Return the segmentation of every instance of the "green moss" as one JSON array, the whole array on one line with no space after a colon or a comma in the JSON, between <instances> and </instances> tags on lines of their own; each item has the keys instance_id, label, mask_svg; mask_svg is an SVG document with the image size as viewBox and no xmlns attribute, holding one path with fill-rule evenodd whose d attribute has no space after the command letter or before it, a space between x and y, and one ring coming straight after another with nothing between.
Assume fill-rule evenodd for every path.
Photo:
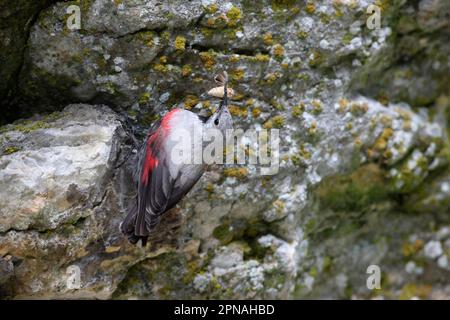
<instances>
[{"instance_id":1,"label":"green moss","mask_svg":"<svg viewBox=\"0 0 450 320\"><path fill-rule=\"evenodd\" d=\"M276 270L271 270L265 273L264 286L266 288L273 288L278 289L282 288L285 284L287 279L286 278L286 274L281 270L280 270L274 269Z\"/></svg>"},{"instance_id":2,"label":"green moss","mask_svg":"<svg viewBox=\"0 0 450 320\"><path fill-rule=\"evenodd\" d=\"M76 0L76 2L80 4L80 8L82 13L86 15L92 5L94 1L95 0Z\"/></svg>"},{"instance_id":3,"label":"green moss","mask_svg":"<svg viewBox=\"0 0 450 320\"><path fill-rule=\"evenodd\" d=\"M229 61L232 63L236 63L240 61L240 56L236 54L233 54L233 55L229 57Z\"/></svg>"},{"instance_id":4,"label":"green moss","mask_svg":"<svg viewBox=\"0 0 450 320\"><path fill-rule=\"evenodd\" d=\"M248 107L254 106L255 102L256 101L252 98L250 98L245 101L245 106Z\"/></svg>"},{"instance_id":5,"label":"green moss","mask_svg":"<svg viewBox=\"0 0 450 320\"><path fill-rule=\"evenodd\" d=\"M210 50L206 52L200 52L199 56L204 65L207 70L211 70L215 65L216 63L216 59L215 61L216 53L212 50Z\"/></svg>"},{"instance_id":6,"label":"green moss","mask_svg":"<svg viewBox=\"0 0 450 320\"><path fill-rule=\"evenodd\" d=\"M3 153L7 155L12 154L18 151L20 151L20 148L18 147L12 146L8 146L10 147L6 147L3 151Z\"/></svg>"},{"instance_id":7,"label":"green moss","mask_svg":"<svg viewBox=\"0 0 450 320\"><path fill-rule=\"evenodd\" d=\"M232 27L236 26L238 22L242 17L242 13L240 9L234 6L232 6L228 11L226 14L227 18L229 19L228 24L228 26Z\"/></svg>"},{"instance_id":8,"label":"green moss","mask_svg":"<svg viewBox=\"0 0 450 320\"><path fill-rule=\"evenodd\" d=\"M187 95L184 101L185 108L189 110L197 104L198 104L199 100L197 96L193 95Z\"/></svg>"},{"instance_id":9,"label":"green moss","mask_svg":"<svg viewBox=\"0 0 450 320\"><path fill-rule=\"evenodd\" d=\"M252 114L254 118L258 118L260 116L261 112L262 112L260 108L256 107L253 107L252 112Z\"/></svg>"},{"instance_id":10,"label":"green moss","mask_svg":"<svg viewBox=\"0 0 450 320\"><path fill-rule=\"evenodd\" d=\"M268 62L270 60L270 56L265 54L264 54L259 53L255 55L254 60L254 61L261 62Z\"/></svg>"},{"instance_id":11,"label":"green moss","mask_svg":"<svg viewBox=\"0 0 450 320\"><path fill-rule=\"evenodd\" d=\"M325 13L320 13L319 17L320 17L321 22L324 24L329 24L331 20L331 17Z\"/></svg>"},{"instance_id":12,"label":"green moss","mask_svg":"<svg viewBox=\"0 0 450 320\"><path fill-rule=\"evenodd\" d=\"M217 239L223 244L227 244L233 241L234 237L235 236L231 227L229 224L224 224L217 227L213 230L213 236Z\"/></svg>"},{"instance_id":13,"label":"green moss","mask_svg":"<svg viewBox=\"0 0 450 320\"><path fill-rule=\"evenodd\" d=\"M279 129L283 127L285 123L285 120L283 116L282 115L278 115L273 117L268 120L263 124L263 128L268 130L273 128L277 128Z\"/></svg>"},{"instance_id":14,"label":"green moss","mask_svg":"<svg viewBox=\"0 0 450 320\"><path fill-rule=\"evenodd\" d=\"M305 40L307 38L308 34L308 32L301 30L297 32L297 36L302 40Z\"/></svg>"},{"instance_id":15,"label":"green moss","mask_svg":"<svg viewBox=\"0 0 450 320\"><path fill-rule=\"evenodd\" d=\"M50 127L50 126L46 121L42 120L38 121L33 121L35 122L28 121L30 122L27 121L22 124L19 124L13 127L14 130L20 131L24 133L28 133L35 130L41 129L45 129Z\"/></svg>"},{"instance_id":16,"label":"green moss","mask_svg":"<svg viewBox=\"0 0 450 320\"><path fill-rule=\"evenodd\" d=\"M265 76L265 80L264 78L266 84L271 84L277 80L281 75L279 73L275 72L276 73L270 73Z\"/></svg>"},{"instance_id":17,"label":"green moss","mask_svg":"<svg viewBox=\"0 0 450 320\"><path fill-rule=\"evenodd\" d=\"M128 116L132 118L133 118L137 117L138 113L136 110L129 109L127 112Z\"/></svg>"},{"instance_id":18,"label":"green moss","mask_svg":"<svg viewBox=\"0 0 450 320\"><path fill-rule=\"evenodd\" d=\"M215 291L219 291L223 289L222 285L218 282L217 278L213 276L211 279L210 285L211 285L213 290Z\"/></svg>"},{"instance_id":19,"label":"green moss","mask_svg":"<svg viewBox=\"0 0 450 320\"><path fill-rule=\"evenodd\" d=\"M314 135L315 137L318 131L318 125L316 121L315 120L311 122L307 132L308 132L309 135L313 137Z\"/></svg>"},{"instance_id":20,"label":"green moss","mask_svg":"<svg viewBox=\"0 0 450 320\"><path fill-rule=\"evenodd\" d=\"M262 247L258 241L258 238L262 235L267 234L270 226L257 218L253 218L249 220L241 219L223 221L225 222L214 229L213 236L221 242L221 244L228 244L232 242L240 245L243 249L244 255L244 259L263 259L267 252L271 248Z\"/></svg>"},{"instance_id":21,"label":"green moss","mask_svg":"<svg viewBox=\"0 0 450 320\"><path fill-rule=\"evenodd\" d=\"M318 222L316 218L311 218L306 222L305 226L305 230L306 234L313 234L315 231L318 224Z\"/></svg>"},{"instance_id":22,"label":"green moss","mask_svg":"<svg viewBox=\"0 0 450 320\"><path fill-rule=\"evenodd\" d=\"M305 144L301 144L299 151L295 154L291 156L291 160L295 166L302 166L304 165L306 161L311 159L311 155L310 152L307 151L306 148Z\"/></svg>"},{"instance_id":23,"label":"green moss","mask_svg":"<svg viewBox=\"0 0 450 320\"><path fill-rule=\"evenodd\" d=\"M398 173L393 177L391 177L389 187L390 189L400 193L410 193L418 188L423 182L429 170L429 163L428 159L424 156L420 156L417 160L412 160L412 155L399 162L395 167ZM411 169L409 163L411 161L416 161L413 169ZM415 173L415 168L421 168L420 173Z\"/></svg>"},{"instance_id":24,"label":"green moss","mask_svg":"<svg viewBox=\"0 0 450 320\"><path fill-rule=\"evenodd\" d=\"M272 123L271 119L267 120L263 125L263 128L267 130L269 130L273 128L273 121Z\"/></svg>"},{"instance_id":25,"label":"green moss","mask_svg":"<svg viewBox=\"0 0 450 320\"><path fill-rule=\"evenodd\" d=\"M181 71L183 76L185 77L189 76L192 72L192 68L191 65L187 64L185 66L184 64Z\"/></svg>"},{"instance_id":26,"label":"green moss","mask_svg":"<svg viewBox=\"0 0 450 320\"><path fill-rule=\"evenodd\" d=\"M417 297L421 299L428 299L430 294L432 290L432 286L430 285L425 285L409 283L410 284L407 284L403 287L398 299L403 300L409 300L414 297Z\"/></svg>"},{"instance_id":27,"label":"green moss","mask_svg":"<svg viewBox=\"0 0 450 320\"><path fill-rule=\"evenodd\" d=\"M151 94L148 92L144 92L139 99L139 104L145 104L149 102L150 100Z\"/></svg>"},{"instance_id":28,"label":"green moss","mask_svg":"<svg viewBox=\"0 0 450 320\"><path fill-rule=\"evenodd\" d=\"M317 115L321 113L323 109L321 101L317 100L313 100L311 104L313 108L312 110L313 114Z\"/></svg>"},{"instance_id":29,"label":"green moss","mask_svg":"<svg viewBox=\"0 0 450 320\"><path fill-rule=\"evenodd\" d=\"M244 69L236 69L231 71L230 72L230 76L232 80L237 81L242 80L245 75L245 73Z\"/></svg>"},{"instance_id":30,"label":"green moss","mask_svg":"<svg viewBox=\"0 0 450 320\"><path fill-rule=\"evenodd\" d=\"M335 17L340 18L344 15L344 14L341 8L337 7L335 7L334 12Z\"/></svg>"},{"instance_id":31,"label":"green moss","mask_svg":"<svg viewBox=\"0 0 450 320\"><path fill-rule=\"evenodd\" d=\"M160 119L160 116L157 114L151 113L153 112L149 112L145 114L144 114L139 121L142 125L147 126L149 126Z\"/></svg>"},{"instance_id":32,"label":"green moss","mask_svg":"<svg viewBox=\"0 0 450 320\"><path fill-rule=\"evenodd\" d=\"M235 29L228 29L224 30L224 33L228 39L233 40L235 40L237 38L236 34L237 30Z\"/></svg>"},{"instance_id":33,"label":"green moss","mask_svg":"<svg viewBox=\"0 0 450 320\"><path fill-rule=\"evenodd\" d=\"M304 104L300 104L295 106L292 108L292 116L297 118L301 116L305 110L305 106Z\"/></svg>"},{"instance_id":34,"label":"green moss","mask_svg":"<svg viewBox=\"0 0 450 320\"><path fill-rule=\"evenodd\" d=\"M169 31L164 31L161 35L161 39L166 43L168 43L170 39L171 35Z\"/></svg>"},{"instance_id":35,"label":"green moss","mask_svg":"<svg viewBox=\"0 0 450 320\"><path fill-rule=\"evenodd\" d=\"M296 78L304 81L308 81L310 80L310 76L308 74L304 73L300 73L296 75Z\"/></svg>"},{"instance_id":36,"label":"green moss","mask_svg":"<svg viewBox=\"0 0 450 320\"><path fill-rule=\"evenodd\" d=\"M381 12L385 12L388 8L390 6L392 6L393 2L389 0L375 0L374 4L381 8Z\"/></svg>"},{"instance_id":37,"label":"green moss","mask_svg":"<svg viewBox=\"0 0 450 320\"><path fill-rule=\"evenodd\" d=\"M224 176L227 177L234 177L238 179L243 179L247 178L248 174L248 170L244 167L240 167L236 168L225 168L223 171Z\"/></svg>"},{"instance_id":38,"label":"green moss","mask_svg":"<svg viewBox=\"0 0 450 320\"><path fill-rule=\"evenodd\" d=\"M323 258L322 271L323 272L329 272L332 267L332 258L330 256L326 256Z\"/></svg>"},{"instance_id":39,"label":"green moss","mask_svg":"<svg viewBox=\"0 0 450 320\"><path fill-rule=\"evenodd\" d=\"M74 63L79 64L83 63L84 59L84 56L80 54L76 54L71 57L72 59L73 60L69 63L73 64Z\"/></svg>"},{"instance_id":40,"label":"green moss","mask_svg":"<svg viewBox=\"0 0 450 320\"><path fill-rule=\"evenodd\" d=\"M239 107L235 105L229 105L229 110L232 116L236 117L240 117L245 118L248 116L248 112L247 108L243 107Z\"/></svg>"},{"instance_id":41,"label":"green moss","mask_svg":"<svg viewBox=\"0 0 450 320\"><path fill-rule=\"evenodd\" d=\"M297 2L297 0L271 0L270 3L271 6L274 11L278 11L288 9L294 6Z\"/></svg>"},{"instance_id":42,"label":"green moss","mask_svg":"<svg viewBox=\"0 0 450 320\"><path fill-rule=\"evenodd\" d=\"M297 166L301 166L302 164L302 160L300 156L297 154L295 154L291 156L291 160L294 165Z\"/></svg>"},{"instance_id":43,"label":"green moss","mask_svg":"<svg viewBox=\"0 0 450 320\"><path fill-rule=\"evenodd\" d=\"M245 231L245 237L249 239L255 239L262 235L266 234L269 230L269 225L266 223L260 220L253 219L253 220L248 221L247 227Z\"/></svg>"},{"instance_id":44,"label":"green moss","mask_svg":"<svg viewBox=\"0 0 450 320\"><path fill-rule=\"evenodd\" d=\"M112 82L109 82L105 84L105 88L107 92L113 95L117 94L118 88L116 84Z\"/></svg>"},{"instance_id":45,"label":"green moss","mask_svg":"<svg viewBox=\"0 0 450 320\"><path fill-rule=\"evenodd\" d=\"M345 176L338 176L326 178L319 186L316 191L321 208L330 208L337 211L356 211L366 209L369 205L383 200L388 197L388 191L386 187L387 182L385 176L385 174L379 166L375 164L368 164L360 167L354 172Z\"/></svg>"},{"instance_id":46,"label":"green moss","mask_svg":"<svg viewBox=\"0 0 450 320\"><path fill-rule=\"evenodd\" d=\"M402 244L402 253L404 257L409 258L410 258L417 254L424 246L424 241L421 239L416 239L415 241L411 243L408 241Z\"/></svg>"},{"instance_id":47,"label":"green moss","mask_svg":"<svg viewBox=\"0 0 450 320\"><path fill-rule=\"evenodd\" d=\"M29 133L36 130L49 128L51 127L51 123L61 117L60 112L54 112L43 117L39 120L34 121L28 120L22 120L16 121L13 125L0 128L0 132L5 132L9 130L19 131L25 133Z\"/></svg>"},{"instance_id":48,"label":"green moss","mask_svg":"<svg viewBox=\"0 0 450 320\"><path fill-rule=\"evenodd\" d=\"M305 143L304 145L303 143L300 147L299 154L302 158L307 160L311 159L311 155L306 149Z\"/></svg>"},{"instance_id":49,"label":"green moss","mask_svg":"<svg viewBox=\"0 0 450 320\"><path fill-rule=\"evenodd\" d=\"M200 32L207 38L211 38L213 34L213 30L212 29L203 27L203 28L200 29Z\"/></svg>"},{"instance_id":50,"label":"green moss","mask_svg":"<svg viewBox=\"0 0 450 320\"><path fill-rule=\"evenodd\" d=\"M350 43L354 36L350 33L346 33L343 37L342 39L342 43L345 45L348 45Z\"/></svg>"},{"instance_id":51,"label":"green moss","mask_svg":"<svg viewBox=\"0 0 450 320\"><path fill-rule=\"evenodd\" d=\"M375 142L373 146L374 149L380 152L383 151L385 151L388 145L389 140L393 135L393 129L389 127L387 128L385 128Z\"/></svg>"},{"instance_id":52,"label":"green moss","mask_svg":"<svg viewBox=\"0 0 450 320\"><path fill-rule=\"evenodd\" d=\"M157 63L153 65L153 69L158 72L163 73L168 73L169 70L167 65L161 63Z\"/></svg>"},{"instance_id":53,"label":"green moss","mask_svg":"<svg viewBox=\"0 0 450 320\"><path fill-rule=\"evenodd\" d=\"M323 56L321 52L317 50L313 50L311 53L311 57L309 61L309 65L312 67L316 67L320 66L323 62L324 60Z\"/></svg>"},{"instance_id":54,"label":"green moss","mask_svg":"<svg viewBox=\"0 0 450 320\"><path fill-rule=\"evenodd\" d=\"M215 189L214 185L212 183L208 183L206 187L205 186L205 191L207 191L209 195L212 195L214 193Z\"/></svg>"},{"instance_id":55,"label":"green moss","mask_svg":"<svg viewBox=\"0 0 450 320\"><path fill-rule=\"evenodd\" d=\"M199 102L202 104L202 107L208 110L211 110L211 102L208 100L203 100Z\"/></svg>"},{"instance_id":56,"label":"green moss","mask_svg":"<svg viewBox=\"0 0 450 320\"><path fill-rule=\"evenodd\" d=\"M317 277L318 273L317 267L313 266L309 271L308 273L311 277L315 278Z\"/></svg>"},{"instance_id":57,"label":"green moss","mask_svg":"<svg viewBox=\"0 0 450 320\"><path fill-rule=\"evenodd\" d=\"M273 125L274 127L279 129L283 127L285 123L285 120L283 116L279 115L272 118Z\"/></svg>"},{"instance_id":58,"label":"green moss","mask_svg":"<svg viewBox=\"0 0 450 320\"><path fill-rule=\"evenodd\" d=\"M353 291L352 286L351 288L348 284L347 286L344 290L344 297L347 299L351 299L351 298L353 295Z\"/></svg>"},{"instance_id":59,"label":"green moss","mask_svg":"<svg viewBox=\"0 0 450 320\"><path fill-rule=\"evenodd\" d=\"M367 103L352 103L350 107L350 112L354 115L356 116L364 114L368 111L369 108Z\"/></svg>"},{"instance_id":60,"label":"green moss","mask_svg":"<svg viewBox=\"0 0 450 320\"><path fill-rule=\"evenodd\" d=\"M209 5L205 8L206 10L209 14L213 14L217 12L218 9L217 4L214 3Z\"/></svg>"},{"instance_id":61,"label":"green moss","mask_svg":"<svg viewBox=\"0 0 450 320\"><path fill-rule=\"evenodd\" d=\"M103 55L99 55L97 59L96 58L95 62L97 65L101 70L105 70L107 66L107 62L104 58Z\"/></svg>"},{"instance_id":62,"label":"green moss","mask_svg":"<svg viewBox=\"0 0 450 320\"><path fill-rule=\"evenodd\" d=\"M316 8L314 2L310 1L308 1L305 7L305 11L309 14L314 14L316 10Z\"/></svg>"},{"instance_id":63,"label":"green moss","mask_svg":"<svg viewBox=\"0 0 450 320\"><path fill-rule=\"evenodd\" d=\"M273 37L271 33L265 33L263 36L263 40L264 44L268 45L272 45L274 42Z\"/></svg>"},{"instance_id":64,"label":"green moss","mask_svg":"<svg viewBox=\"0 0 450 320\"><path fill-rule=\"evenodd\" d=\"M182 282L186 285L190 284L194 279L197 274L198 274L200 270L200 266L201 266L198 260L194 260L189 262L188 262L186 267L186 271L182 279Z\"/></svg>"},{"instance_id":65,"label":"green moss","mask_svg":"<svg viewBox=\"0 0 450 320\"><path fill-rule=\"evenodd\" d=\"M293 8L289 8L291 9L289 10L292 15L290 18L292 18L299 14L301 11L302 10L298 7L291 7Z\"/></svg>"},{"instance_id":66,"label":"green moss","mask_svg":"<svg viewBox=\"0 0 450 320\"><path fill-rule=\"evenodd\" d=\"M285 53L285 50L283 46L279 44L276 44L273 48L273 53L276 59L278 59L278 60L283 58Z\"/></svg>"},{"instance_id":67,"label":"green moss","mask_svg":"<svg viewBox=\"0 0 450 320\"><path fill-rule=\"evenodd\" d=\"M243 238L248 227L248 223L246 220L238 219L239 220L234 220L230 222L226 222L220 225L213 230L213 236L221 242L221 244L227 244L233 242L231 241L239 240Z\"/></svg>"}]
</instances>

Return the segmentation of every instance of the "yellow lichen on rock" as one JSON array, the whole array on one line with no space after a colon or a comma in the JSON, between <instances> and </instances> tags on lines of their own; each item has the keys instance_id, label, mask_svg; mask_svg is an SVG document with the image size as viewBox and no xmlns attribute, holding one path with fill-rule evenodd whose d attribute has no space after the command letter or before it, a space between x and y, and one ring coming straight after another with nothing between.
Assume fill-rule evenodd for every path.
<instances>
[{"instance_id":1,"label":"yellow lichen on rock","mask_svg":"<svg viewBox=\"0 0 450 320\"><path fill-rule=\"evenodd\" d=\"M177 36L174 43L174 46L177 51L185 51L186 41L186 39L182 36Z\"/></svg>"}]
</instances>

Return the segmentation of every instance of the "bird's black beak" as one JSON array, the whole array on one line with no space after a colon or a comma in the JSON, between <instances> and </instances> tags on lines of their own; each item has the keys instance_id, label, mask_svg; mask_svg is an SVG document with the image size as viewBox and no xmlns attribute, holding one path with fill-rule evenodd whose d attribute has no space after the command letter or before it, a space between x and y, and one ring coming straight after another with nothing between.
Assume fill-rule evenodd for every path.
<instances>
[{"instance_id":1,"label":"bird's black beak","mask_svg":"<svg viewBox=\"0 0 450 320\"><path fill-rule=\"evenodd\" d=\"M223 108L228 106L228 75L226 71L224 71L222 75L216 77L216 82L219 81L223 82L224 88L224 93L223 98L220 105L219 110L220 108L219 113Z\"/></svg>"}]
</instances>

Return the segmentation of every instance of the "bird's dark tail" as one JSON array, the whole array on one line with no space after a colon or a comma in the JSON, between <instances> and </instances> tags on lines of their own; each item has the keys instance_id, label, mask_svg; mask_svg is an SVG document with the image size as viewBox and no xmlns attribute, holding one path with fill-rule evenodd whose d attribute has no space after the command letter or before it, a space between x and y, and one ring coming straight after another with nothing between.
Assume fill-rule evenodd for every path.
<instances>
[{"instance_id":1,"label":"bird's dark tail","mask_svg":"<svg viewBox=\"0 0 450 320\"><path fill-rule=\"evenodd\" d=\"M123 221L120 226L121 232L125 235L126 235L130 243L135 244L140 240L143 247L147 245L148 236L139 236L135 234L135 228L137 213L137 206L135 203L131 209L126 217Z\"/></svg>"}]
</instances>

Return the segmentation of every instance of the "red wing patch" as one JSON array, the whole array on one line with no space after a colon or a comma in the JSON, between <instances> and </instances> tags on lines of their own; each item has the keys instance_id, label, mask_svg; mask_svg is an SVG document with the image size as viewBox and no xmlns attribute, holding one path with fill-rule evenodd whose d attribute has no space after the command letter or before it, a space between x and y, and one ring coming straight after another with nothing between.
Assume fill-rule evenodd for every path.
<instances>
[{"instance_id":1,"label":"red wing patch","mask_svg":"<svg viewBox=\"0 0 450 320\"><path fill-rule=\"evenodd\" d=\"M149 136L146 143L146 153L141 176L141 182L147 186L149 177L153 171L159 164L158 157L164 142L170 131L170 121L174 114L180 111L180 109L173 109L162 118L161 122L160 127Z\"/></svg>"}]
</instances>

